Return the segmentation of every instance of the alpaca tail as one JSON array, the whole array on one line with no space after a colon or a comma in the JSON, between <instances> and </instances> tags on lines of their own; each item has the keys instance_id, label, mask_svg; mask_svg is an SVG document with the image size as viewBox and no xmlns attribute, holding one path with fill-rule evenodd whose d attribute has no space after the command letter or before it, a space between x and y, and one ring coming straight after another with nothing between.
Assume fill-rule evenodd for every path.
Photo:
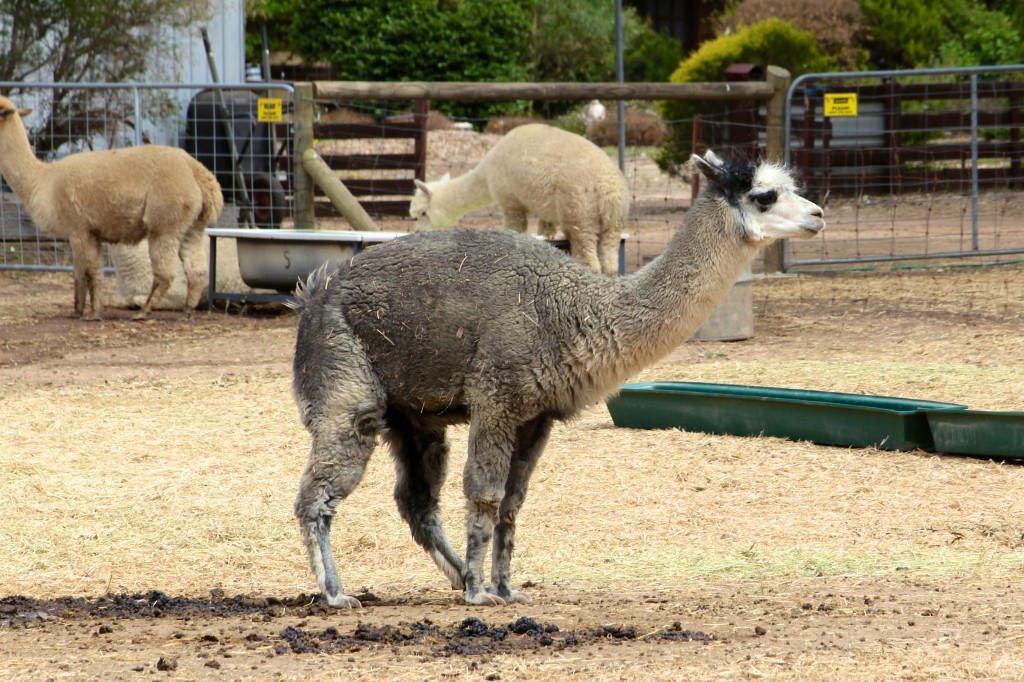
<instances>
[{"instance_id":1,"label":"alpaca tail","mask_svg":"<svg viewBox=\"0 0 1024 682\"><path fill-rule=\"evenodd\" d=\"M203 200L202 209L195 224L204 228L218 218L223 210L224 200L222 189L214 174L197 160L191 158L191 163L194 179L200 188Z\"/></svg>"},{"instance_id":2,"label":"alpaca tail","mask_svg":"<svg viewBox=\"0 0 1024 682\"><path fill-rule=\"evenodd\" d=\"M305 281L299 279L292 297L285 301L285 306L301 312L312 300L318 293L325 290L329 284L333 270L329 270L330 262L326 262L307 276Z\"/></svg>"}]
</instances>

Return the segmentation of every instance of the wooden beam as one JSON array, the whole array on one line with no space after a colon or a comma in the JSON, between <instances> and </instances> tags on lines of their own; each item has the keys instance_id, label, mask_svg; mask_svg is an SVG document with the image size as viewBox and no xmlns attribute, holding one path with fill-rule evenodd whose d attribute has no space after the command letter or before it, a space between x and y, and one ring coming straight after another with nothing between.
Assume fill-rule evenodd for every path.
<instances>
[{"instance_id":1,"label":"wooden beam","mask_svg":"<svg viewBox=\"0 0 1024 682\"><path fill-rule=\"evenodd\" d=\"M414 100L418 99L472 101L553 100L586 100L590 99L623 100L639 99L725 101L748 100L767 101L776 93L772 83L762 82L656 83L501 83L317 81L312 83L315 97L319 99L358 100Z\"/></svg>"}]
</instances>

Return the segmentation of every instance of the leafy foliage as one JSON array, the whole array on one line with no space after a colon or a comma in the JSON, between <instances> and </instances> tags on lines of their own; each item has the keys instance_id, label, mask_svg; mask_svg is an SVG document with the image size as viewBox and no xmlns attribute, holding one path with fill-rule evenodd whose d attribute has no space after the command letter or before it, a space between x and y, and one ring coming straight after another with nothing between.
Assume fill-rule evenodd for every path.
<instances>
[{"instance_id":1,"label":"leafy foliage","mask_svg":"<svg viewBox=\"0 0 1024 682\"><path fill-rule=\"evenodd\" d=\"M887 69L912 68L930 66L971 66L1019 63L1024 60L1024 49L1020 37L1024 24L1024 4L1007 0L985 3L974 0L859 0L870 25L870 37L864 42L870 51L872 66Z\"/></svg>"},{"instance_id":2,"label":"leafy foliage","mask_svg":"<svg viewBox=\"0 0 1024 682\"><path fill-rule=\"evenodd\" d=\"M750 63L764 68L772 64L787 69L794 76L804 73L827 70L832 67L832 62L820 52L813 34L808 31L801 31L790 24L777 19L769 19L750 26L742 27L734 34L726 35L705 43L687 58L670 77L670 82L715 82L723 80L728 66L738 63ZM693 117L697 114L720 114L726 109L723 104L682 101L667 101L662 103L661 112L669 130L658 156L659 166L671 172L676 172L689 156L692 145Z\"/></svg>"},{"instance_id":3,"label":"leafy foliage","mask_svg":"<svg viewBox=\"0 0 1024 682\"><path fill-rule=\"evenodd\" d=\"M679 41L652 28L649 20L641 17L631 8L625 6L623 26L624 58L624 79L628 82L665 82L679 65L682 58L682 46Z\"/></svg>"},{"instance_id":4,"label":"leafy foliage","mask_svg":"<svg viewBox=\"0 0 1024 682\"><path fill-rule=\"evenodd\" d=\"M931 65L964 67L985 65L1018 64L1024 61L1024 44L1021 40L1021 26L1015 26L1009 15L974 3L965 3L960 7L955 7L947 22L951 27L950 36L939 47L936 55L930 61Z\"/></svg>"},{"instance_id":5,"label":"leafy foliage","mask_svg":"<svg viewBox=\"0 0 1024 682\"><path fill-rule=\"evenodd\" d=\"M528 40L532 19L533 0L513 0L493 4L485 0L465 0L445 2L434 0L305 0L295 26L294 45L306 59L330 62L341 80L513 82L527 80L528 70L520 58L522 47ZM450 103L446 108L454 115L481 116L500 109L489 103Z\"/></svg>"},{"instance_id":6,"label":"leafy foliage","mask_svg":"<svg viewBox=\"0 0 1024 682\"><path fill-rule=\"evenodd\" d=\"M554 3L529 0L495 3L484 0L384 0L380 2L353 0L249 0L246 14L251 23L246 47L250 61L259 61L259 25L266 20L271 49L291 51L310 62L330 62L339 79L364 80L591 82L616 80L614 6L606 0L564 0ZM679 41L655 31L633 8L624 7L623 22L625 80L633 81L664 81L678 65L682 54ZM438 103L450 113L470 118L521 112L525 105L497 104ZM554 117L572 107L572 103L542 103L543 113Z\"/></svg>"},{"instance_id":7,"label":"leafy foliage","mask_svg":"<svg viewBox=\"0 0 1024 682\"><path fill-rule=\"evenodd\" d=\"M799 29L813 33L822 54L830 55L839 69L846 70L860 70L866 65L868 54L862 42L867 28L865 17L857 0L742 0L718 18L717 34L724 35L737 32L741 27L752 25L771 18L776 18L787 22Z\"/></svg>"}]
</instances>

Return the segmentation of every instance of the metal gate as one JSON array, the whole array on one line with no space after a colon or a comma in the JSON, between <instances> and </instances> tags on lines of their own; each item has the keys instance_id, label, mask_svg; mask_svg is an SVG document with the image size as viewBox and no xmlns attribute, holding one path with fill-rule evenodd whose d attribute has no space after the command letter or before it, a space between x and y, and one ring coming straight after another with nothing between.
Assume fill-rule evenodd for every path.
<instances>
[{"instance_id":1,"label":"metal gate","mask_svg":"<svg viewBox=\"0 0 1024 682\"><path fill-rule=\"evenodd\" d=\"M1021 166L1024 119L1024 65L970 68L806 74L793 79L786 101L786 161L800 168L809 197L825 205L828 228L819 240L786 243L783 267L790 269L830 265L982 256L995 261L1024 251L1024 173Z\"/></svg>"}]
</instances>

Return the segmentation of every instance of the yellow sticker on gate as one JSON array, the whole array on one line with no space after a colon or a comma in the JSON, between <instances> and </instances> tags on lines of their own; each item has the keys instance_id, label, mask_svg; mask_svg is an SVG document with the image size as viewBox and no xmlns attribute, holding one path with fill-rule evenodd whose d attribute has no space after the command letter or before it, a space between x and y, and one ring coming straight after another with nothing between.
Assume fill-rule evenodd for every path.
<instances>
[{"instance_id":1,"label":"yellow sticker on gate","mask_svg":"<svg viewBox=\"0 0 1024 682\"><path fill-rule=\"evenodd\" d=\"M857 112L858 98L857 93L826 93L824 96L824 115L829 117L852 116L857 116Z\"/></svg>"},{"instance_id":2,"label":"yellow sticker on gate","mask_svg":"<svg viewBox=\"0 0 1024 682\"><path fill-rule=\"evenodd\" d=\"M281 98L258 98L258 120L261 122L278 122L282 121L283 115L283 103Z\"/></svg>"}]
</instances>

